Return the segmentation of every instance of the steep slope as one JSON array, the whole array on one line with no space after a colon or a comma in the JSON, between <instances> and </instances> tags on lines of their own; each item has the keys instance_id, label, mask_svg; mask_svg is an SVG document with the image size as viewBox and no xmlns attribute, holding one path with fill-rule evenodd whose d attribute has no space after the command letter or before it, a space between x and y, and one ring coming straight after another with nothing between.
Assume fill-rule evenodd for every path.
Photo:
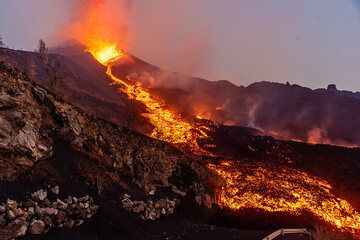
<instances>
[{"instance_id":1,"label":"steep slope","mask_svg":"<svg viewBox=\"0 0 360 240\"><path fill-rule=\"evenodd\" d=\"M143 107L135 102L131 101L124 95L119 94L115 87L111 86L111 81L105 73L105 67L97 62L90 54L81 52L79 55L72 55L73 59L61 55L53 54L49 54L45 59L38 53L6 49L0 49L0 59L22 70L27 73L30 79L48 89L55 92L79 107L83 108L90 112L95 112L106 120L144 132L151 128L151 125L138 113L142 111ZM55 74L64 79L58 80L57 85L51 89L48 76L46 72L49 63L50 66L59 66Z\"/></svg>"},{"instance_id":2,"label":"steep slope","mask_svg":"<svg viewBox=\"0 0 360 240\"><path fill-rule=\"evenodd\" d=\"M231 239L240 236L246 236L251 240L267 235L269 231L260 231L238 230L206 225L213 214L201 208L194 212L196 205L190 186L200 187L212 174L196 159L191 159L185 156L175 148L166 143L158 141L90 115L82 110L64 101L28 79L25 74L0 62L0 115L1 119L0 152L0 166L7 171L0 171L0 200L9 198L26 201L27 195L41 188L48 188L49 185L60 185L60 198L66 198L70 195L82 196L90 194L100 206L99 212L87 223L75 229L53 229L41 239L59 239L68 238L87 239L92 238L103 239L128 237L132 239L163 239L163 237L173 238L181 235L184 239L215 238L226 235ZM188 196L175 214L167 219L153 223L145 222L135 214L128 213L122 206L121 200L124 193L129 193L136 198L149 201L165 197L182 198L183 193L177 189L188 192ZM11 239L17 236L22 236L25 232L19 235L17 221L23 217L18 213L14 220L5 219L7 223L0 222L0 239ZM36 236L26 236L25 239L40 239ZM154 195L144 194L156 190ZM202 193L200 189L195 188L195 192Z\"/></svg>"},{"instance_id":3,"label":"steep slope","mask_svg":"<svg viewBox=\"0 0 360 240\"><path fill-rule=\"evenodd\" d=\"M224 191L232 189L227 186L228 179L222 177L234 175L221 175L220 170L245 174L245 194L270 194L271 199L281 198L292 203L291 195L296 188L306 192L315 191L313 197L304 200L308 203L315 201L334 204L337 198L341 198L344 205L334 205L334 215L340 217L350 215L349 222L342 221L350 227L357 227L350 221L357 216L359 193L357 172L360 168L359 163L359 149L336 148L329 146L310 146L306 144L279 141L269 137L249 136L249 129L219 126L211 135L210 142L202 142L202 147L216 154L219 158L196 159L190 154L183 153L166 143L158 141L90 115L84 111L64 101L27 79L26 75L2 64L1 71L1 168L8 170L1 172L2 185L6 187L12 182L36 178L42 181L64 181L67 177L56 173L57 163L48 162L51 157L68 159L62 171L66 173L68 167L77 169L75 173L88 179L90 183L96 184L99 192L104 188L100 176L104 176L110 182L117 184L113 191L129 191L138 196L156 189L156 195L167 194L166 186L175 184L178 188L189 192L188 204L183 205L181 214L192 219L195 213L191 210L196 208L194 198L210 207L219 200L224 200L223 195ZM229 208L224 204L224 209L214 208L209 212L200 209L199 218L201 223L252 228L270 228L289 226L312 226L312 222L324 222L322 208L318 208L316 213L311 207L295 213L284 210L276 210L277 205L273 205L275 212L268 211L261 206L252 205L236 210ZM248 182L253 174L264 170L271 176L276 176L278 170L287 171L293 177L284 182L296 182L292 191L279 185L273 186L262 178L260 187ZM331 184L331 190L314 188L312 184L300 182L304 173L311 181L328 182L324 185ZM205 184L205 191L216 190L213 196L199 194L198 187L190 189L200 183ZM223 159L233 162L229 166ZM121 197L115 193L117 200ZM331 224L333 219L327 219Z\"/></svg>"},{"instance_id":4,"label":"steep slope","mask_svg":"<svg viewBox=\"0 0 360 240\"><path fill-rule=\"evenodd\" d=\"M8 170L1 173L1 180L10 180L18 178L21 174L29 169L38 161L49 158L52 154L53 136L57 135L71 144L73 148L102 165L118 171L131 178L141 187L151 189L168 184L168 180L178 164L194 164L194 160L190 160L173 147L166 143L154 140L123 127L105 121L99 118L90 115L82 110L67 103L26 79L26 76L16 70L9 68L2 63L1 68L1 138L1 168ZM145 176L146 171L152 171L151 175ZM143 148L138 148L139 144Z\"/></svg>"},{"instance_id":5,"label":"steep slope","mask_svg":"<svg viewBox=\"0 0 360 240\"><path fill-rule=\"evenodd\" d=\"M335 90L313 90L296 85L261 82L252 84L247 87L236 86L226 81L209 81L180 74L160 69L133 56L127 54L125 58L119 60L113 68L113 74L126 81L141 83L148 88L153 95L165 101L168 108L187 116L193 117L195 115L210 119L221 124L254 127L266 134L287 140L293 140L347 146L357 146L360 142L359 133L356 126L360 119L360 111L356 111L360 106L360 100L353 95ZM100 64L89 54L84 52L84 47L79 44L75 45L73 43L62 48L52 49L52 53L58 52L66 56L62 56L50 54L52 61L60 60L63 71L71 73L64 80L65 92L69 100L78 106L82 106L100 115L107 120L126 126L146 134L151 132L152 126L141 114L145 111L143 106L135 101L131 101L114 87L110 85L111 81L105 73L105 67ZM42 85L46 85L45 67L39 55L40 54L2 49L0 53L0 58L30 73L30 77Z\"/></svg>"},{"instance_id":6,"label":"steep slope","mask_svg":"<svg viewBox=\"0 0 360 240\"><path fill-rule=\"evenodd\" d=\"M115 75L133 82L141 82L151 90L153 94L165 100L171 108L183 113L201 116L213 120L218 123L229 125L254 127L268 134L289 140L306 141L312 143L321 143L348 146L355 146L360 144L359 133L356 126L360 119L359 111L353 109L360 109L360 100L347 94L342 94L338 91L324 90L314 90L296 85L262 82L252 84L247 87L236 86L226 81L218 81L212 82L175 73L154 67L136 58L130 56L128 60L119 61L113 71Z\"/></svg>"}]
</instances>

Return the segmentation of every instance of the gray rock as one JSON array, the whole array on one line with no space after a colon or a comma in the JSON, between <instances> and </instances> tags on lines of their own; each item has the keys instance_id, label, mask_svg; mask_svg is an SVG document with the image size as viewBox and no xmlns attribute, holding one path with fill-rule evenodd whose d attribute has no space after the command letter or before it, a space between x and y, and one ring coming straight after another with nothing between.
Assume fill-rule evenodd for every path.
<instances>
[{"instance_id":1,"label":"gray rock","mask_svg":"<svg viewBox=\"0 0 360 240\"><path fill-rule=\"evenodd\" d=\"M12 210L8 210L5 215L6 219L11 220L15 218L16 217L16 213Z\"/></svg>"},{"instance_id":2,"label":"gray rock","mask_svg":"<svg viewBox=\"0 0 360 240\"><path fill-rule=\"evenodd\" d=\"M152 200L148 200L146 203L142 201L132 201L128 198L125 198L125 194L122 200L123 207L129 211L140 214L139 215L139 216L143 216L144 220L146 219L155 220L161 217L161 214L166 215L173 213L174 209L176 206L178 201L177 199L171 200L167 199L169 198L164 198L154 202Z\"/></svg>"},{"instance_id":3,"label":"gray rock","mask_svg":"<svg viewBox=\"0 0 360 240\"><path fill-rule=\"evenodd\" d=\"M51 216L54 215L58 214L58 210L54 208L51 208L47 207L45 208L44 209L44 213Z\"/></svg>"},{"instance_id":4,"label":"gray rock","mask_svg":"<svg viewBox=\"0 0 360 240\"><path fill-rule=\"evenodd\" d=\"M196 195L195 198L195 200L197 204L201 205L202 201L202 199L201 195Z\"/></svg>"},{"instance_id":5,"label":"gray rock","mask_svg":"<svg viewBox=\"0 0 360 240\"><path fill-rule=\"evenodd\" d=\"M17 202L15 200L7 199L6 206L6 208L11 209L16 209L18 206Z\"/></svg>"},{"instance_id":6,"label":"gray rock","mask_svg":"<svg viewBox=\"0 0 360 240\"><path fill-rule=\"evenodd\" d=\"M17 221L16 223L18 227L17 229L16 236L16 237L20 237L25 236L26 232L28 228L27 226L27 222L25 221Z\"/></svg>"},{"instance_id":7,"label":"gray rock","mask_svg":"<svg viewBox=\"0 0 360 240\"><path fill-rule=\"evenodd\" d=\"M64 203L70 204L74 203L73 202L72 198L70 196L64 200L66 202Z\"/></svg>"},{"instance_id":8,"label":"gray rock","mask_svg":"<svg viewBox=\"0 0 360 240\"><path fill-rule=\"evenodd\" d=\"M84 202L89 200L89 196L87 195L81 198L78 198L79 203L80 202Z\"/></svg>"},{"instance_id":9,"label":"gray rock","mask_svg":"<svg viewBox=\"0 0 360 240\"><path fill-rule=\"evenodd\" d=\"M35 211L34 211L36 215L38 218L42 218L44 215L44 208L42 208L38 206L36 206L35 209Z\"/></svg>"},{"instance_id":10,"label":"gray rock","mask_svg":"<svg viewBox=\"0 0 360 240\"><path fill-rule=\"evenodd\" d=\"M29 207L27 212L29 216L31 216L35 214L35 210L34 207Z\"/></svg>"},{"instance_id":11,"label":"gray rock","mask_svg":"<svg viewBox=\"0 0 360 240\"><path fill-rule=\"evenodd\" d=\"M17 208L16 211L16 215L20 217L24 215L24 211L20 208Z\"/></svg>"},{"instance_id":12,"label":"gray rock","mask_svg":"<svg viewBox=\"0 0 360 240\"><path fill-rule=\"evenodd\" d=\"M152 220L156 220L156 213L153 211L148 211L146 215L146 218Z\"/></svg>"},{"instance_id":13,"label":"gray rock","mask_svg":"<svg viewBox=\"0 0 360 240\"><path fill-rule=\"evenodd\" d=\"M161 212L164 216L166 214L166 210L163 208L162 208Z\"/></svg>"},{"instance_id":14,"label":"gray rock","mask_svg":"<svg viewBox=\"0 0 360 240\"><path fill-rule=\"evenodd\" d=\"M57 202L57 208L61 210L65 210L68 206L68 204L64 202L63 202L60 200L58 198L56 204Z\"/></svg>"},{"instance_id":15,"label":"gray rock","mask_svg":"<svg viewBox=\"0 0 360 240\"><path fill-rule=\"evenodd\" d=\"M60 194L59 193L59 186L57 185L52 188L49 189L56 195Z\"/></svg>"},{"instance_id":16,"label":"gray rock","mask_svg":"<svg viewBox=\"0 0 360 240\"><path fill-rule=\"evenodd\" d=\"M65 212L60 210L57 215L54 216L53 222L55 226L58 226L64 222L66 218L66 214Z\"/></svg>"},{"instance_id":17,"label":"gray rock","mask_svg":"<svg viewBox=\"0 0 360 240\"><path fill-rule=\"evenodd\" d=\"M47 192L48 191L41 189L37 191L32 194L31 193L31 197L35 200L42 201L46 198L47 198Z\"/></svg>"},{"instance_id":18,"label":"gray rock","mask_svg":"<svg viewBox=\"0 0 360 240\"><path fill-rule=\"evenodd\" d=\"M46 226L46 225L43 221L39 220L33 220L30 224L30 233L33 234L38 235L44 233Z\"/></svg>"},{"instance_id":19,"label":"gray rock","mask_svg":"<svg viewBox=\"0 0 360 240\"><path fill-rule=\"evenodd\" d=\"M122 206L127 209L130 209L133 205L133 203L130 199L126 198L122 200Z\"/></svg>"}]
</instances>

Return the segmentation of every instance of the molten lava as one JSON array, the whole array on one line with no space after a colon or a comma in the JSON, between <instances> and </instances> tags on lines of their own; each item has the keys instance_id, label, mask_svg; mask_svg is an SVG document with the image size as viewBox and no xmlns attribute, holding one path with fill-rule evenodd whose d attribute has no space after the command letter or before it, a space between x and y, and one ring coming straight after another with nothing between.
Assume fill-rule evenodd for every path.
<instances>
[{"instance_id":1,"label":"molten lava","mask_svg":"<svg viewBox=\"0 0 360 240\"><path fill-rule=\"evenodd\" d=\"M108 66L107 73L114 82L121 85L120 89L127 94L130 99L136 100L144 104L147 108L148 112L142 115L148 118L154 127L151 137L175 144L183 144L187 146L196 153L204 153L198 144L198 140L207 138L208 137L206 132L208 128L204 126L197 126L187 121L177 114L169 110L164 108L164 104L154 98L140 85L131 85L114 76L111 71L111 66Z\"/></svg>"},{"instance_id":2,"label":"molten lava","mask_svg":"<svg viewBox=\"0 0 360 240\"><path fill-rule=\"evenodd\" d=\"M125 55L124 51L116 46L116 44L111 44L105 41L93 41L91 45L93 46L88 46L89 51L100 63L104 65L108 65L108 63L112 63L125 56Z\"/></svg>"},{"instance_id":3,"label":"molten lava","mask_svg":"<svg viewBox=\"0 0 360 240\"><path fill-rule=\"evenodd\" d=\"M93 48L89 48L90 53L101 63L107 66L107 75L112 79L114 83L120 85L119 90L127 94L129 98L140 102L146 106L147 112L142 115L148 118L151 123L154 127L151 137L171 143L184 145L197 154L206 154L206 152L199 147L197 140L209 138L206 132L210 130L208 127L201 125L199 126L186 120L179 115L169 110L164 107L165 104L151 96L147 90L139 84L131 85L113 75L111 68L112 64L121 58L125 56L124 51L111 44L109 45L100 45ZM99 42L102 44L105 42Z\"/></svg>"},{"instance_id":4,"label":"molten lava","mask_svg":"<svg viewBox=\"0 0 360 240\"><path fill-rule=\"evenodd\" d=\"M209 168L213 170L225 182L219 193L218 200L218 204L228 207L231 209L252 208L262 209L271 212L289 212L298 215L305 211L310 212L319 218L333 225L340 229L354 233L360 230L360 214L345 200L337 197L333 194L331 185L322 179L318 178L297 170L288 168L285 169L281 168L276 169L263 166L255 166L233 162L225 161L220 164L209 164Z\"/></svg>"},{"instance_id":5,"label":"molten lava","mask_svg":"<svg viewBox=\"0 0 360 240\"><path fill-rule=\"evenodd\" d=\"M209 164L208 167L223 180L223 187L218 190L219 200L218 204L225 206L231 209L254 208L272 212L287 212L297 215L304 211L310 212L314 215L340 229L354 233L360 230L360 214L346 201L335 196L329 183L321 179L293 169L271 169L267 167L242 164L235 162L225 161L220 164ZM125 56L124 51L111 44L99 41L97 46L89 46L89 50L98 61L107 67L107 74L115 84L119 85L119 90L127 94L129 98L140 102L146 106L147 112L143 114L154 126L152 137L174 144L186 145L193 153L209 156L213 155L199 146L199 140L208 139L208 132L215 130L210 127L195 123L168 109L162 101L152 96L147 89L140 84L133 84L123 81L112 74L112 66L116 61ZM195 118L202 119L200 115Z\"/></svg>"}]
</instances>

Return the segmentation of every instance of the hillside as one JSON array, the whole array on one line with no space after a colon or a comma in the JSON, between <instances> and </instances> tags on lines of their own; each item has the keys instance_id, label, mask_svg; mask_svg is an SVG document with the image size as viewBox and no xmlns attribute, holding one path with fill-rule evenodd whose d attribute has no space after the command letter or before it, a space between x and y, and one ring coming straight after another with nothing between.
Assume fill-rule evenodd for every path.
<instances>
[{"instance_id":1,"label":"hillside","mask_svg":"<svg viewBox=\"0 0 360 240\"><path fill-rule=\"evenodd\" d=\"M167 107L190 117L195 115L210 119L218 123L233 126L245 126L255 128L267 135L286 140L293 140L345 146L358 146L360 142L357 124L360 120L359 112L360 102L356 94L346 94L338 90L314 90L296 85L261 82L252 84L247 87L236 86L226 81L209 81L180 74L160 69L128 54L126 58L119 60L113 70L115 75L130 82L141 82L149 89L151 93L164 101ZM111 80L104 73L106 69L89 54L83 52L81 46L70 44L65 47L52 50L53 53L60 53L65 55L50 54L50 58L59 59L63 72L70 72L64 81L65 92L70 101L77 105L88 109L108 120L131 128L146 134L151 133L152 126L140 113L145 111L144 107L121 94L114 86L110 86ZM35 53L7 50L3 50L0 58L31 73L31 78L41 84L46 86L46 76L44 72L44 65L41 61L40 56Z\"/></svg>"},{"instance_id":2,"label":"hillside","mask_svg":"<svg viewBox=\"0 0 360 240\"><path fill-rule=\"evenodd\" d=\"M1 169L8 169L1 172L1 199L9 198L21 201L32 192L50 185L59 185L61 198L87 194L93 197L99 206L99 213L74 230L66 230L68 236L79 236L84 239L93 237L106 240L106 236L128 236L135 239L145 235L149 239L162 239L164 235L170 238L177 236L181 233L184 239L209 238L226 235L230 239L234 239L238 236L247 236L247 239L256 239L269 233L266 229L271 230L282 227L312 227L314 222L324 223L320 215L314 215L313 208L303 209L304 213L299 215L284 211L266 212L261 206L242 209L235 211L227 207L219 208L216 204L217 193L221 187L227 186L225 179L215 173L219 171L236 171L247 176L251 180L254 173L259 171L274 177L283 171L292 178L284 177L280 180L287 184L297 183L292 187L304 193L311 192L318 201L325 201L330 207L334 198L341 197L355 208L359 209L360 192L359 188L360 152L356 149L282 141L264 136L252 129L217 125L210 134L210 138L201 142L200 146L218 157L199 157L164 142L153 139L122 126L117 125L72 105L28 79L27 75L3 63L0 70L1 88L1 140L0 159ZM136 213L128 213L122 201L125 193L146 202L150 199L176 199L180 203L175 209L175 213L154 222L143 221ZM292 205L291 192L287 192L285 185L273 185L269 182L259 179L260 187L250 181L245 182L244 194L270 194L271 199L285 199ZM302 174L308 174L311 181L325 181L332 186L331 193L327 193L311 184L300 182ZM57 229L53 229L46 235L48 239L62 239ZM234 165L223 165L223 159L231 160ZM103 226L101 231L94 231L93 226ZM208 120L201 120L202 124L209 125ZM303 201L314 201L304 197Z\"/></svg>"}]
</instances>

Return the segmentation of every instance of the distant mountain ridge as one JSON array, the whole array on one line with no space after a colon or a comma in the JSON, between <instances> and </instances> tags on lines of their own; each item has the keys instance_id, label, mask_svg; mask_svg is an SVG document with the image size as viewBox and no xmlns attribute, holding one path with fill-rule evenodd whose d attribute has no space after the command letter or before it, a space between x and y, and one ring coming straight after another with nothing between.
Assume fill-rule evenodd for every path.
<instances>
[{"instance_id":1,"label":"distant mountain ridge","mask_svg":"<svg viewBox=\"0 0 360 240\"><path fill-rule=\"evenodd\" d=\"M333 93L338 96L347 97L351 97L353 98L360 99L360 92L354 92L346 90L338 90L335 84L329 84L327 88L328 89L317 89L314 91L328 91Z\"/></svg>"}]
</instances>

